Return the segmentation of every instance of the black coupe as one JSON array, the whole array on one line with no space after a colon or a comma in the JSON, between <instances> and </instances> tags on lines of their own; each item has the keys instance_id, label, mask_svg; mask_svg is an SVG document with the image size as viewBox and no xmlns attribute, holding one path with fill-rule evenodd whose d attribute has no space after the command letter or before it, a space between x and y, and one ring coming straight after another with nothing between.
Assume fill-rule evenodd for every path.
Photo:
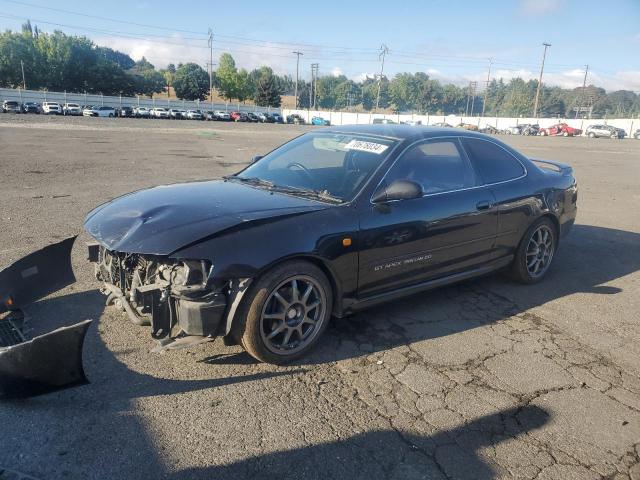
<instances>
[{"instance_id":1,"label":"black coupe","mask_svg":"<svg viewBox=\"0 0 640 480\"><path fill-rule=\"evenodd\" d=\"M101 205L88 214L84 227L97 242L89 247L90 259L96 263L96 274L111 302L117 304L136 324L151 325L152 335L164 349L221 336L228 342L239 342L254 358L280 364L305 354L317 341L333 315L339 317L396 298L505 268L520 282L536 283L546 275L561 238L568 232L576 217L577 185L570 167L559 163L530 159L495 138L469 131L398 125L358 125L326 128L303 134L253 162L241 172L222 179L161 186L132 193Z\"/></svg>"}]
</instances>

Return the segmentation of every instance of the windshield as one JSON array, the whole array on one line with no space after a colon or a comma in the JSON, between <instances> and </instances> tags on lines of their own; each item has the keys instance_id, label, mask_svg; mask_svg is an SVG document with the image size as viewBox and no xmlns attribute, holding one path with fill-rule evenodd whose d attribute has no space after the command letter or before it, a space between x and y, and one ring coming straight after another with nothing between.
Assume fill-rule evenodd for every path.
<instances>
[{"instance_id":1,"label":"windshield","mask_svg":"<svg viewBox=\"0 0 640 480\"><path fill-rule=\"evenodd\" d=\"M272 184L276 187L289 187L300 190L317 192L344 201L350 201L375 170L386 158L396 142L389 139L353 134L323 133L308 133L291 141L272 152L237 175L241 179L258 179Z\"/></svg>"}]
</instances>

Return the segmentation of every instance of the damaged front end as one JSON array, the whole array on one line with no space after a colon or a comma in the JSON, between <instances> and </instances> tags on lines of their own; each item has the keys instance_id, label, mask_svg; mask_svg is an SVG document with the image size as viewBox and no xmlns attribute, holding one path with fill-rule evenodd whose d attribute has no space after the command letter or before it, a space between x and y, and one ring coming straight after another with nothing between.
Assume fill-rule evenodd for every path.
<instances>
[{"instance_id":1,"label":"damaged front end","mask_svg":"<svg viewBox=\"0 0 640 480\"><path fill-rule=\"evenodd\" d=\"M212 264L205 260L180 260L158 255L148 255L110 251L98 243L89 245L89 260L95 263L95 277L103 283L102 291L107 297L107 305L113 305L125 311L133 324L151 326L151 337L159 342L154 351L184 347L212 340L220 332L227 307L228 290L225 285L217 285L211 281Z\"/></svg>"},{"instance_id":2,"label":"damaged front end","mask_svg":"<svg viewBox=\"0 0 640 480\"><path fill-rule=\"evenodd\" d=\"M45 334L29 338L29 318L22 310L30 304L75 282L71 264L71 251L76 237L72 237L37 251L17 261L0 272L0 399L29 397L88 383L82 366L82 351L85 335L91 320L87 320L71 326L60 328Z\"/></svg>"}]
</instances>

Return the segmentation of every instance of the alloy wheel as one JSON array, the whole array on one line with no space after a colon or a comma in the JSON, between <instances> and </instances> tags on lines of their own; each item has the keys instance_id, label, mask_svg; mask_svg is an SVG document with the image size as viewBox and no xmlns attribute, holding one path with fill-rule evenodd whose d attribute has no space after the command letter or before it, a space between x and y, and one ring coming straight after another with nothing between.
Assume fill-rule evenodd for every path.
<instances>
[{"instance_id":1,"label":"alloy wheel","mask_svg":"<svg viewBox=\"0 0 640 480\"><path fill-rule=\"evenodd\" d=\"M531 236L526 251L526 256L527 270L531 277L536 278L541 277L548 269L553 257L555 247L553 237L553 233L548 225L540 225Z\"/></svg>"},{"instance_id":2,"label":"alloy wheel","mask_svg":"<svg viewBox=\"0 0 640 480\"><path fill-rule=\"evenodd\" d=\"M326 302L326 296L324 290L314 278L304 275L298 275L287 279L271 291L263 308L260 321L260 333L265 346L271 351L280 355L291 355L303 349L312 343L321 329L322 324L325 320Z\"/></svg>"}]
</instances>

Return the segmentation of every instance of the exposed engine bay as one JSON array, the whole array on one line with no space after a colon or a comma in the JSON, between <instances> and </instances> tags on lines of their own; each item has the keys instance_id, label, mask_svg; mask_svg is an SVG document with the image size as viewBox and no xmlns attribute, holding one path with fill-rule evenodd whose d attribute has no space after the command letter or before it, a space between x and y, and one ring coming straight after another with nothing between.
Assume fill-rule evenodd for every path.
<instances>
[{"instance_id":1,"label":"exposed engine bay","mask_svg":"<svg viewBox=\"0 0 640 480\"><path fill-rule=\"evenodd\" d=\"M96 243L89 246L89 260L95 262L95 277L103 283L102 291L107 297L107 305L113 305L125 311L132 322L138 325L151 325L151 336L160 342L160 348L173 348L190 345L194 342L209 340L218 334L227 305L228 285L214 285L209 281L213 267L210 262L202 260L178 260L158 256L113 252Z\"/></svg>"}]
</instances>

